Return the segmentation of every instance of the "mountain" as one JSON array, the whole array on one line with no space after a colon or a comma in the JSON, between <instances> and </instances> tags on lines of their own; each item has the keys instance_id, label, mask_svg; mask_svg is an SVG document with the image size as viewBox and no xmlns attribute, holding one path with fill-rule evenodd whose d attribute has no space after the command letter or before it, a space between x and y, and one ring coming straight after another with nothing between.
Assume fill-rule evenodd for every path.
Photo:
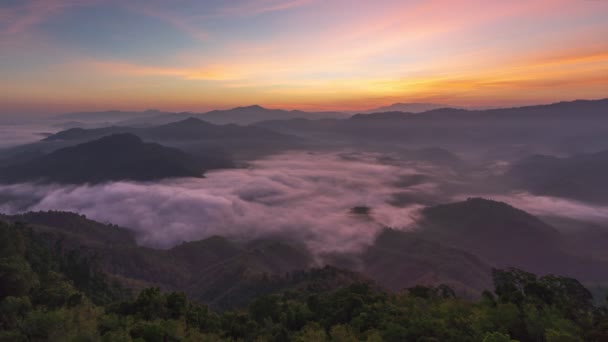
<instances>
[{"instance_id":1,"label":"mountain","mask_svg":"<svg viewBox=\"0 0 608 342\"><path fill-rule=\"evenodd\" d=\"M608 142L603 137L608 136L608 99L600 100L582 100L534 106L481 110L470 110L450 108L441 108L420 113L390 112L367 114L357 114L346 120L296 120L259 122L258 126L303 137L321 139L326 141L360 143L388 144L403 143L442 147L447 146L465 147L469 149L481 149L523 147L529 151L540 150L568 152L573 153L608 149Z\"/></svg>"},{"instance_id":2,"label":"mountain","mask_svg":"<svg viewBox=\"0 0 608 342\"><path fill-rule=\"evenodd\" d=\"M398 112L419 113L441 108L450 107L448 106L439 104L427 103L395 103L390 105L372 109L361 112L368 114L372 113L393 112Z\"/></svg>"},{"instance_id":3,"label":"mountain","mask_svg":"<svg viewBox=\"0 0 608 342\"><path fill-rule=\"evenodd\" d=\"M608 261L602 242L608 239L604 229L576 229L566 234L533 215L504 203L478 198L472 198L465 201L433 206L423 209L415 230L406 231L385 229L377 237L373 244L363 252L361 272L386 288L397 291L420 284L427 285L447 284L461 296L476 297L491 284L490 269L514 267L541 274L563 274L592 283L597 282L602 283L608 280ZM601 239L594 243L588 243L594 239Z\"/></svg>"},{"instance_id":4,"label":"mountain","mask_svg":"<svg viewBox=\"0 0 608 342\"><path fill-rule=\"evenodd\" d=\"M289 138L282 134L259 127L251 126L242 126L234 124L217 125L195 118L189 118L181 121L153 127L141 129L137 134L141 135L143 139L158 140L245 140L251 141L254 140L277 141L286 140Z\"/></svg>"},{"instance_id":5,"label":"mountain","mask_svg":"<svg viewBox=\"0 0 608 342\"><path fill-rule=\"evenodd\" d=\"M145 143L135 135L129 134L114 134L100 139L60 149L49 154L37 157L22 163L10 165L0 170L0 181L7 182L40 181L48 182L73 183L99 182L117 180L133 180L146 181L170 177L201 177L206 167L194 158L177 149L167 147L154 143Z\"/></svg>"},{"instance_id":6,"label":"mountain","mask_svg":"<svg viewBox=\"0 0 608 342\"><path fill-rule=\"evenodd\" d=\"M418 285L428 285L447 284L463 296L476 297L491 285L490 273L492 267L473 254L424 238L418 234L389 229L385 229L376 239L373 245L368 248L362 256L363 264L363 273L383 286L394 291L398 291Z\"/></svg>"},{"instance_id":7,"label":"mountain","mask_svg":"<svg viewBox=\"0 0 608 342\"><path fill-rule=\"evenodd\" d=\"M366 278L351 272L328 267L320 269L312 269L313 261L307 251L297 246L280 241L262 240L246 244L234 242L222 237L214 236L198 241L185 242L168 250L161 250L138 246L134 243L135 238L129 230L109 224L102 224L88 219L81 215L63 212L50 211L46 212L32 212L14 216L0 215L0 221L26 223L52 245L59 245L68 250L77 250L97 261L103 272L126 287L136 289L153 286L158 286L165 290L179 290L218 309L228 309L246 306L250 300L259 296L280 291L313 288L330 290L358 282L369 282Z\"/></svg>"},{"instance_id":8,"label":"mountain","mask_svg":"<svg viewBox=\"0 0 608 342\"><path fill-rule=\"evenodd\" d=\"M290 242L273 239L239 242L215 235L199 241L185 242L166 250L162 250L138 246L132 232L124 228L92 221L81 215L56 211L29 213L11 216L0 215L0 221L27 223L51 245L60 245L70 250L77 250L97 261L101 270L122 285L135 290L153 286L168 290L179 290L218 309L227 309L245 306L253 298L270 293L316 289L330 290L358 282L371 283L370 279L386 289L396 292L418 285L434 286L446 283L460 295L469 298L478 297L483 290L491 286L491 268L514 266L544 274L565 274L589 282L604 283L608 278L608 260L596 256L605 256L604 245L597 244L598 253L592 252L571 255L566 249L578 244L568 241L572 235L563 234L532 215L503 203L480 199L470 200L431 207L423 212L419 229L412 231L383 230L372 244L360 254L358 273L330 267L315 269L315 258L303 247ZM587 232L580 230L587 237L577 236L582 242L600 236L596 230Z\"/></svg>"},{"instance_id":9,"label":"mountain","mask_svg":"<svg viewBox=\"0 0 608 342\"><path fill-rule=\"evenodd\" d=\"M533 215L504 203L478 198L472 198L465 201L439 205L427 208L422 211L422 217L418 223L419 228L416 233L425 238L466 252L476 256L494 268L515 267L543 274L551 273L563 274L587 281L606 281L608 274L606 261L573 254L565 247L568 243L562 234L553 227Z\"/></svg>"},{"instance_id":10,"label":"mountain","mask_svg":"<svg viewBox=\"0 0 608 342\"><path fill-rule=\"evenodd\" d=\"M390 119L395 119L399 118L417 121L440 120L454 119L463 120L483 120L487 121L500 120L510 121L513 120L522 120L526 121L544 119L554 119L579 120L584 118L589 119L593 118L602 119L606 119L606 109L608 106L608 98L596 100L581 100L561 102L549 104L518 107L490 109L482 110L471 110L443 107L422 112L426 115L412 115L412 113L402 112L401 116L396 114ZM363 119L374 119L383 120L387 119L386 113L381 112L368 115L362 114L353 116L350 118L354 120ZM398 111L386 111L389 112L400 112Z\"/></svg>"},{"instance_id":11,"label":"mountain","mask_svg":"<svg viewBox=\"0 0 608 342\"><path fill-rule=\"evenodd\" d=\"M82 246L86 246L90 248L119 247L123 247L128 248L137 246L135 240L131 232L123 228L110 224L104 224L86 218L86 216L74 213L57 211L48 211L44 212L30 212L8 216L0 214L0 220L27 223L35 228L35 230L47 234L55 235L55 239L73 243L69 248L78 248Z\"/></svg>"},{"instance_id":12,"label":"mountain","mask_svg":"<svg viewBox=\"0 0 608 342\"><path fill-rule=\"evenodd\" d=\"M608 203L608 194L605 190L608 186L608 150L596 153L576 155L564 158L542 155L536 155L523 159L512 165L505 176L505 181L509 182L517 188L525 190L538 195L555 196L596 203L604 204Z\"/></svg>"},{"instance_id":13,"label":"mountain","mask_svg":"<svg viewBox=\"0 0 608 342\"><path fill-rule=\"evenodd\" d=\"M123 126L138 127L142 127L165 124L182 120L193 117L215 124L231 124L247 125L255 122L278 119L278 120L298 118L316 119L335 118L348 118L350 114L338 112L309 112L296 110L269 109L256 105L239 107L223 110L215 110L204 113L178 112L166 112L155 110L150 110L139 112L123 111L113 110L97 112L80 112L57 115L52 119L67 122L76 121L88 124L94 123L99 124L111 124Z\"/></svg>"},{"instance_id":14,"label":"mountain","mask_svg":"<svg viewBox=\"0 0 608 342\"><path fill-rule=\"evenodd\" d=\"M217 141L230 140L267 140L271 141L288 140L287 136L260 127L250 126L241 126L232 124L222 125L216 125L196 118L191 117L180 121L156 126L141 128L113 126L101 128L88 129L76 128L65 130L49 136L44 139L46 141L63 141L70 140L81 141L95 139L111 134L124 133L128 133L136 135L143 139L159 141L183 141L187 140L194 141L209 141L213 140Z\"/></svg>"},{"instance_id":15,"label":"mountain","mask_svg":"<svg viewBox=\"0 0 608 342\"><path fill-rule=\"evenodd\" d=\"M94 128L89 128L87 129L78 127L72 128L65 130L60 131L47 137L42 140L44 141L84 141L96 139L109 135L116 134L120 134L131 133L138 130L129 127L109 126L110 127Z\"/></svg>"},{"instance_id":16,"label":"mountain","mask_svg":"<svg viewBox=\"0 0 608 342\"><path fill-rule=\"evenodd\" d=\"M335 118L346 118L350 116L349 114L337 112L307 112L296 110L289 111L278 109L269 109L256 105L240 107L227 110L215 110L200 115L199 117L204 120L212 123L219 124L235 123L245 125L263 121L274 120L286 120L298 118L303 118L313 120Z\"/></svg>"},{"instance_id":17,"label":"mountain","mask_svg":"<svg viewBox=\"0 0 608 342\"><path fill-rule=\"evenodd\" d=\"M283 151L297 148L306 143L305 139L280 133L259 126L242 126L234 124L217 125L192 117L183 120L155 126L141 127L130 127L114 126L89 129L75 128L62 131L48 137L40 142L21 147L19 152L15 151L9 151L11 156L24 158L25 151L30 152L25 155L25 158L34 152L51 147L58 144L69 145L103 137L109 134L128 133L135 135L146 141L151 141L177 148L194 156L213 168L231 167L232 160L248 160Z\"/></svg>"},{"instance_id":18,"label":"mountain","mask_svg":"<svg viewBox=\"0 0 608 342\"><path fill-rule=\"evenodd\" d=\"M6 341L331 341L605 341L608 337L604 294L596 293L603 299L594 303L593 294L575 279L553 275L539 277L518 269L492 270L493 293L488 289L475 303L458 296L452 288L443 284L435 286L416 285L397 293L387 292L353 273L329 267L260 278L257 287L249 287L238 278L218 289L211 302L203 303L199 297L146 283L135 293L128 291L100 266L100 256L88 246L66 247L59 227L54 237L37 225L31 227L10 217L0 217L0 302L2 309L0 317L0 339ZM59 225L64 215L68 224L77 223L86 231L87 219L73 214L51 212L52 222ZM213 248L215 243L224 244L215 237L210 245L187 245L186 249ZM180 266L161 252L159 262L166 261L169 266ZM34 213L37 221L44 221L46 213ZM24 214L19 218L27 220L31 215ZM218 306L218 299L228 306ZM389 232L388 238L397 238ZM167 271L177 271L171 267Z\"/></svg>"}]
</instances>

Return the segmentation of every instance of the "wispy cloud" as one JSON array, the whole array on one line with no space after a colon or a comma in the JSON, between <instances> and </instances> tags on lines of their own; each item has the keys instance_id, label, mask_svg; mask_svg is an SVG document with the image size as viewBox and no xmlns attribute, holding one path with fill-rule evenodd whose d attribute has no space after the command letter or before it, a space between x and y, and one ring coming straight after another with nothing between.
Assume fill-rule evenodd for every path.
<instances>
[{"instance_id":1,"label":"wispy cloud","mask_svg":"<svg viewBox=\"0 0 608 342\"><path fill-rule=\"evenodd\" d=\"M127 75L145 77L164 76L177 78L187 80L200 80L219 81L236 80L245 77L247 71L239 71L229 67L220 65L203 67L179 68L141 65L124 62L102 61L91 61L83 63L85 67L90 67L100 72L112 73L124 76Z\"/></svg>"},{"instance_id":2,"label":"wispy cloud","mask_svg":"<svg viewBox=\"0 0 608 342\"><path fill-rule=\"evenodd\" d=\"M157 19L170 25L176 29L181 31L193 38L199 41L205 41L210 37L210 33L193 24L193 19L186 15L173 13L171 11L161 7L158 7L148 3L125 2L123 5L130 10L135 12L141 14Z\"/></svg>"},{"instance_id":3,"label":"wispy cloud","mask_svg":"<svg viewBox=\"0 0 608 342\"><path fill-rule=\"evenodd\" d=\"M222 8L218 11L220 15L237 16L249 16L292 9L308 5L319 0L287 0L283 1L279 0L247 0L233 6L227 6Z\"/></svg>"},{"instance_id":4,"label":"wispy cloud","mask_svg":"<svg viewBox=\"0 0 608 342\"><path fill-rule=\"evenodd\" d=\"M22 33L43 22L49 18L60 13L70 7L86 5L90 4L93 0L25 0L15 6L0 7L0 22L5 28L7 34L15 34Z\"/></svg>"}]
</instances>

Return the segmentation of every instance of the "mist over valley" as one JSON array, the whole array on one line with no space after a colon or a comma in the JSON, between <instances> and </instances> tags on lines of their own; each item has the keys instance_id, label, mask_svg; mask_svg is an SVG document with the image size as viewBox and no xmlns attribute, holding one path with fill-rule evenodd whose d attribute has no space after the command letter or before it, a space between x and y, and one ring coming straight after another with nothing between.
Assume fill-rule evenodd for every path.
<instances>
[{"instance_id":1,"label":"mist over valley","mask_svg":"<svg viewBox=\"0 0 608 342\"><path fill-rule=\"evenodd\" d=\"M0 342L78 341L129 342L608 342L608 1L387 0L367 1L309 0L134 0L0 0Z\"/></svg>"}]
</instances>

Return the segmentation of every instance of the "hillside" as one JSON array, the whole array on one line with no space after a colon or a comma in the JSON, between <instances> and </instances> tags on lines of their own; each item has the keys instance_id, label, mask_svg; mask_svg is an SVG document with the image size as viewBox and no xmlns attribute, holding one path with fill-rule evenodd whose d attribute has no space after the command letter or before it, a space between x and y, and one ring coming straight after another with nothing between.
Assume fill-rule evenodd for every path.
<instances>
[{"instance_id":1,"label":"hillside","mask_svg":"<svg viewBox=\"0 0 608 342\"><path fill-rule=\"evenodd\" d=\"M519 161L512 166L505 176L505 180L513 184L517 188L525 190L534 194L561 197L597 203L608 203L608 194L605 190L608 186L608 150L596 153L576 155L567 158L539 155L532 156Z\"/></svg>"},{"instance_id":2,"label":"hillside","mask_svg":"<svg viewBox=\"0 0 608 342\"><path fill-rule=\"evenodd\" d=\"M363 255L363 273L373 279L381 285L394 291L398 291L418 285L428 285L447 284L463 296L476 297L491 285L490 273L491 267L479 258L465 251L447 246L422 237L417 234L386 229L377 238L373 245L366 250Z\"/></svg>"},{"instance_id":3,"label":"hillside","mask_svg":"<svg viewBox=\"0 0 608 342\"><path fill-rule=\"evenodd\" d=\"M605 281L608 277L608 272L604 271L608 265L605 261L572 254L565 248L564 236L551 226L532 215L504 203L478 198L473 198L465 201L440 205L424 209L416 233L423 237L474 255L494 268L515 267L542 274L553 273L564 274L586 281Z\"/></svg>"},{"instance_id":4,"label":"hillside","mask_svg":"<svg viewBox=\"0 0 608 342\"><path fill-rule=\"evenodd\" d=\"M227 309L246 306L252 298L287 289L305 289L311 286L321 289L337 288L367 279L355 273L334 268L312 269L313 261L308 252L302 248L278 241L264 240L248 244L239 244L217 236L198 241L186 242L167 250L161 250L138 246L134 242L134 237L130 231L113 225L105 225L76 214L50 211L10 216L0 216L0 221L27 223L49 242L58 242L67 249L78 250L84 255L95 259L102 270L112 279L119 281L123 286L137 290L151 286L156 286L166 290L177 290L184 291L194 298L205 302L217 309Z\"/></svg>"},{"instance_id":5,"label":"hillside","mask_svg":"<svg viewBox=\"0 0 608 342\"><path fill-rule=\"evenodd\" d=\"M246 306L242 302L239 310L219 312L179 291L167 292L155 287L144 288L132 295L110 280L97 266L98 257L92 258L87 247L83 246L77 250L64 248L61 241L49 238L44 233L21 224L6 223L0 220L0 339L7 341L239 341L267 340L278 341L512 341L604 341L608 335L605 328L608 321L605 306L594 307L591 293L575 279L552 275L541 277L516 269L492 270L493 292L485 291L481 300L475 302L459 299L449 286L412 286L400 293L388 293L350 273L328 267L304 272L294 272L278 281L269 279L262 282L263 288L272 292L253 297ZM65 213L66 222L86 224L87 219ZM54 212L51 221L59 225L64 214ZM44 219L45 213L34 213L20 218ZM215 294L213 298L222 298L222 294Z\"/></svg>"},{"instance_id":6,"label":"hillside","mask_svg":"<svg viewBox=\"0 0 608 342\"><path fill-rule=\"evenodd\" d=\"M206 167L194 158L177 149L167 147L153 143L145 143L139 138L131 134L115 134L96 140L57 150L49 154L33 158L25 162L13 165L0 169L0 181L12 183L16 182L33 181L68 183L93 183L117 180L131 180L146 181L171 177L201 177Z\"/></svg>"}]
</instances>

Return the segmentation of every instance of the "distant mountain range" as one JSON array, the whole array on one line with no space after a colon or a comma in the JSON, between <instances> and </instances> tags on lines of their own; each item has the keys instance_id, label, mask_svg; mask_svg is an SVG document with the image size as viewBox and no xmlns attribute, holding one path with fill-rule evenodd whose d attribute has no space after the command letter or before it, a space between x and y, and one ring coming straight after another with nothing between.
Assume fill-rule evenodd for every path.
<instances>
[{"instance_id":1,"label":"distant mountain range","mask_svg":"<svg viewBox=\"0 0 608 342\"><path fill-rule=\"evenodd\" d=\"M180 121L155 126L145 127L109 126L109 127L85 129L81 128L73 128L56 133L49 136L44 139L46 141L82 141L89 140L105 136L109 134L124 133L128 133L136 135L144 139L159 141L181 141L188 140L209 141L213 140L217 141L240 140L244 141L249 140L259 140L284 141L290 138L282 134L261 127L251 126L241 126L233 124L221 125L212 124L197 118L190 117Z\"/></svg>"},{"instance_id":2,"label":"distant mountain range","mask_svg":"<svg viewBox=\"0 0 608 342\"><path fill-rule=\"evenodd\" d=\"M156 110L136 111L127 111L113 110L94 112L76 112L57 115L54 119L63 120L63 125L72 126L86 126L93 123L109 125L143 126L164 124L193 117L215 124L227 124L231 123L245 125L263 121L276 120L303 119L315 120L322 119L345 119L356 113L400 112L419 113L441 108L452 107L447 105L428 103L396 103L391 105L363 111L346 112L330 111L312 112L297 110L269 109L258 105L245 106L222 110L214 110L202 113L184 112L169 112Z\"/></svg>"},{"instance_id":3,"label":"distant mountain range","mask_svg":"<svg viewBox=\"0 0 608 342\"><path fill-rule=\"evenodd\" d=\"M154 142L179 149L193 156L204 165L209 168L223 168L232 164L232 160L240 158L244 159L262 156L280 151L296 148L306 141L303 139L256 126L242 126L234 124L217 125L195 118L187 118L182 120L159 125L154 125L142 127L118 126L111 126L96 128L70 128L47 136L40 141L14 147L0 151L0 167L18 164L40 157L62 148L97 139L114 134L132 134L147 142Z\"/></svg>"},{"instance_id":4,"label":"distant mountain range","mask_svg":"<svg viewBox=\"0 0 608 342\"><path fill-rule=\"evenodd\" d=\"M146 181L170 177L201 177L207 166L195 158L177 149L167 147L154 143L145 143L138 137L131 134L124 133L106 136L102 138L77 145L60 149L49 154L36 157L22 163L17 163L0 169L0 181L10 183L28 181L36 181L66 183L94 183L106 181L127 180Z\"/></svg>"},{"instance_id":5,"label":"distant mountain range","mask_svg":"<svg viewBox=\"0 0 608 342\"><path fill-rule=\"evenodd\" d=\"M232 109L222 110L215 110L203 113L178 112L180 113L165 112L154 110L149 110L141 112L117 111L116 110L97 112L84 112L63 114L53 117L57 120L62 120L72 125L85 125L94 122L101 124L112 125L110 124L129 126L144 126L165 124L185 119L191 117L200 119L215 124L235 124L246 125L257 122L271 120L280 120L298 118L316 119L339 118L349 118L350 114L338 112L308 112L296 110L269 109L256 105L251 106L237 107Z\"/></svg>"},{"instance_id":6,"label":"distant mountain range","mask_svg":"<svg viewBox=\"0 0 608 342\"><path fill-rule=\"evenodd\" d=\"M447 108L453 106L439 104L429 103L396 103L390 105L367 110L363 111L357 111L354 113L361 113L366 114L388 112L398 112L419 113L441 108Z\"/></svg>"},{"instance_id":7,"label":"distant mountain range","mask_svg":"<svg viewBox=\"0 0 608 342\"><path fill-rule=\"evenodd\" d=\"M347 139L354 142L395 143L407 143L431 146L465 146L469 148L485 148L498 145L532 145L536 147L549 147L571 153L608 148L608 142L604 137L608 136L608 99L601 100L583 100L534 106L483 110L471 110L448 108L441 108L420 113L388 112L368 114L357 114L346 120L327 119L323 120L308 120L304 119L280 120L261 122L255 125L278 131L303 137L321 137L326 140L343 141Z\"/></svg>"},{"instance_id":8,"label":"distant mountain range","mask_svg":"<svg viewBox=\"0 0 608 342\"><path fill-rule=\"evenodd\" d=\"M222 124L230 123L245 124L249 124L262 121L273 120L282 120L298 118L304 118L312 120L323 119L339 119L351 117L349 114L338 112L306 112L298 110L293 110L289 111L278 109L267 109L257 105L241 107L226 110L215 110L201 115L198 117L211 123Z\"/></svg>"}]
</instances>

